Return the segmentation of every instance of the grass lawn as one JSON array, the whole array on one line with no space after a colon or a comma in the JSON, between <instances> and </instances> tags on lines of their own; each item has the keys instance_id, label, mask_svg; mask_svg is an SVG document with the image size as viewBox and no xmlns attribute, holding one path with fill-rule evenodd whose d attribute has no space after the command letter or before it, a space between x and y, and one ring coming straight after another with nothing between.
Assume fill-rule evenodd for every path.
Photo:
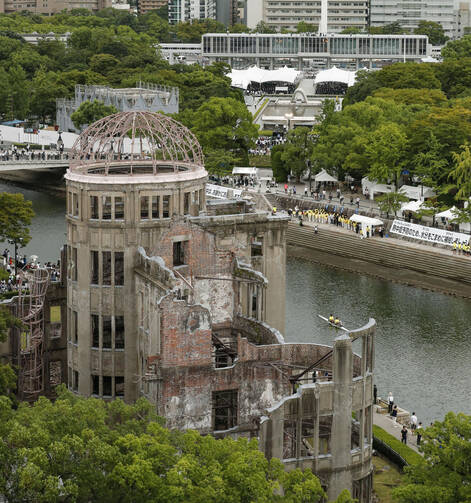
<instances>
[{"instance_id":1,"label":"grass lawn","mask_svg":"<svg viewBox=\"0 0 471 503\"><path fill-rule=\"evenodd\" d=\"M401 484L403 475L400 472L389 460L379 456L373 456L374 473L373 476L373 489L380 503L394 503L391 494L392 490Z\"/></svg>"}]
</instances>

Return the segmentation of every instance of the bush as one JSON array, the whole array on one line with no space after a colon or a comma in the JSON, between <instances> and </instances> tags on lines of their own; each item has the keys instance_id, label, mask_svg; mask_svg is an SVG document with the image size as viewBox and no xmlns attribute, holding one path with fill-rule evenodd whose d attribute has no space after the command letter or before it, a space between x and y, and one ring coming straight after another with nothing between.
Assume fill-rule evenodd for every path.
<instances>
[{"instance_id":1,"label":"bush","mask_svg":"<svg viewBox=\"0 0 471 503\"><path fill-rule=\"evenodd\" d=\"M258 133L259 136L270 136L270 138L273 134L273 131L271 130L260 130Z\"/></svg>"},{"instance_id":2,"label":"bush","mask_svg":"<svg viewBox=\"0 0 471 503\"><path fill-rule=\"evenodd\" d=\"M388 446L396 453L409 465L414 465L419 463L423 461L423 457L415 451L406 445L401 442L401 441L378 426L373 424L373 436Z\"/></svg>"}]
</instances>

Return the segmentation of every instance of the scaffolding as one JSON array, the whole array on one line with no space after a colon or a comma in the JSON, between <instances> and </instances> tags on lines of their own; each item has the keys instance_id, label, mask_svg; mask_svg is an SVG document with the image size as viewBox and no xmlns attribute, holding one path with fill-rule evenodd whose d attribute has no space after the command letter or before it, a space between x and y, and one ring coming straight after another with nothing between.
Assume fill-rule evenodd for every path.
<instances>
[{"instance_id":1,"label":"scaffolding","mask_svg":"<svg viewBox=\"0 0 471 503\"><path fill-rule=\"evenodd\" d=\"M18 303L18 317L22 323L21 333L19 343L19 391L22 398L29 401L34 401L44 391L44 305L45 297L49 282L49 273L44 267L20 272L20 279Z\"/></svg>"}]
</instances>

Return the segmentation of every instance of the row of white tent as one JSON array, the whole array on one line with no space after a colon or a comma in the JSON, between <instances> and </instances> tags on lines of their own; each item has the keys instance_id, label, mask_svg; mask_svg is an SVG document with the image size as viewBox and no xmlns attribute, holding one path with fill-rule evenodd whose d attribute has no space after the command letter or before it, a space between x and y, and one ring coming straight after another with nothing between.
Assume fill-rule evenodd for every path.
<instances>
[{"instance_id":1,"label":"row of white tent","mask_svg":"<svg viewBox=\"0 0 471 503\"><path fill-rule=\"evenodd\" d=\"M251 83L256 83L261 84L271 82L280 82L288 84L294 84L300 76L302 72L285 66L285 67L275 70L267 70L256 66L252 66L243 70L234 69L226 75L231 79L231 86L243 89L247 89Z\"/></svg>"}]
</instances>

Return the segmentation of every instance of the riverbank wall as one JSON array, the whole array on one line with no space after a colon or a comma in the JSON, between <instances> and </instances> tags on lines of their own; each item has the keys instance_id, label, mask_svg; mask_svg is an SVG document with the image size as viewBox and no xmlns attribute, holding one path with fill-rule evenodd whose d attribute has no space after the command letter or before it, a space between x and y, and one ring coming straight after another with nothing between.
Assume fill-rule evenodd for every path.
<instances>
[{"instance_id":1,"label":"riverbank wall","mask_svg":"<svg viewBox=\"0 0 471 503\"><path fill-rule=\"evenodd\" d=\"M52 168L54 169L28 170L4 171L0 173L0 181L13 184L14 185L28 189L43 192L57 196L61 198L66 198L66 193L64 180L65 168Z\"/></svg>"},{"instance_id":2,"label":"riverbank wall","mask_svg":"<svg viewBox=\"0 0 471 503\"><path fill-rule=\"evenodd\" d=\"M385 238L360 239L356 234L335 229L329 229L329 225L319 225L319 231L316 235L311 226L301 226L297 223L292 222L288 224L287 235L288 255L305 258L323 264L392 281L471 299L471 257L447 254L432 248L428 250L425 246L415 247L407 243Z\"/></svg>"}]
</instances>

